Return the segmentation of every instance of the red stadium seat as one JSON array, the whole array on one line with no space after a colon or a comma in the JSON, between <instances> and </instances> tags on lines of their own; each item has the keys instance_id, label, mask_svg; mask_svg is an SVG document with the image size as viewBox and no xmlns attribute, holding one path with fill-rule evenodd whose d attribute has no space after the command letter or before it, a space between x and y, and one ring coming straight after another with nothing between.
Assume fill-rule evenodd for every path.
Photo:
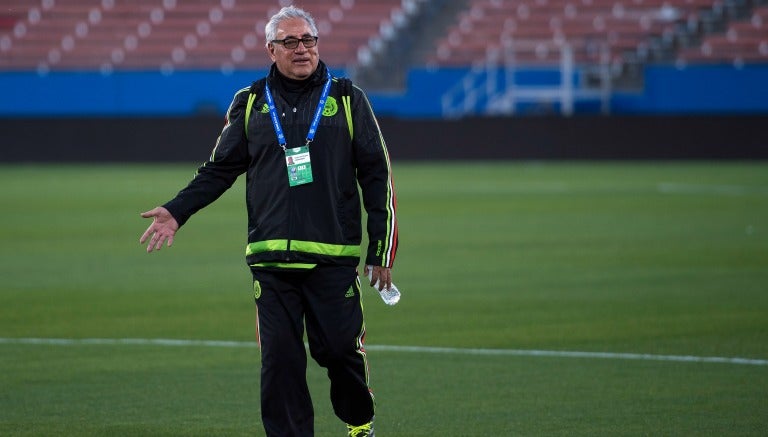
<instances>
[{"instance_id":1,"label":"red stadium seat","mask_svg":"<svg viewBox=\"0 0 768 437\"><path fill-rule=\"evenodd\" d=\"M281 2L252 2L225 0L214 2L175 0L136 0L131 2L72 0L9 0L0 12L0 69L8 70L107 69L175 69L264 68L270 61L264 50L264 27L269 17L279 9ZM390 21L393 12L403 7L400 0L338 1L306 0L300 5L313 14L320 31L320 57L333 66L344 67L356 63L358 50L379 34L381 25Z\"/></svg>"},{"instance_id":2,"label":"red stadium seat","mask_svg":"<svg viewBox=\"0 0 768 437\"><path fill-rule=\"evenodd\" d=\"M749 19L731 22L724 33L708 35L702 41L700 45L683 50L678 54L678 63L721 63L738 64L757 62L764 63L768 62L768 7L761 7L755 9Z\"/></svg>"},{"instance_id":3,"label":"red stadium seat","mask_svg":"<svg viewBox=\"0 0 768 437\"><path fill-rule=\"evenodd\" d=\"M653 44L654 40L671 37L678 26L704 9L711 9L719 0L472 0L468 8L457 16L457 22L437 45L435 54L428 59L434 65L451 65L483 62L487 54L483 46L503 45L524 47L534 45L539 41L562 46L566 44L573 48L576 63L592 63L606 60L605 51L609 60L620 60L624 53L633 52L639 53ZM539 62L560 63L560 57L549 50L545 56L543 50L539 50L539 55L532 57L521 47L513 58L519 62L531 58Z\"/></svg>"}]
</instances>

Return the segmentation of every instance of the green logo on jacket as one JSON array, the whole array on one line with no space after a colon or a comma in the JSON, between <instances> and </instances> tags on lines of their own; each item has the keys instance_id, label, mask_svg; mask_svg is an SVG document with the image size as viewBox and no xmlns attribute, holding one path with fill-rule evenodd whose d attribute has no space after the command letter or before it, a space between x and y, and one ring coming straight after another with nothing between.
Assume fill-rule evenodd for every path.
<instances>
[{"instance_id":1,"label":"green logo on jacket","mask_svg":"<svg viewBox=\"0 0 768 437\"><path fill-rule=\"evenodd\" d=\"M255 299L259 299L261 295L262 291L261 289L260 282L257 280L255 280L254 283L253 288L254 286L254 295Z\"/></svg>"},{"instance_id":2,"label":"green logo on jacket","mask_svg":"<svg viewBox=\"0 0 768 437\"><path fill-rule=\"evenodd\" d=\"M337 102L335 98L330 95L326 100L323 110L322 115L328 117L334 116L338 111L338 106ZM269 108L267 103L264 103L260 109L259 112L263 114L269 114Z\"/></svg>"},{"instance_id":3,"label":"green logo on jacket","mask_svg":"<svg viewBox=\"0 0 768 437\"><path fill-rule=\"evenodd\" d=\"M337 102L335 98L330 95L326 100L323 110L322 115L328 117L334 116L338 110L338 106Z\"/></svg>"}]
</instances>

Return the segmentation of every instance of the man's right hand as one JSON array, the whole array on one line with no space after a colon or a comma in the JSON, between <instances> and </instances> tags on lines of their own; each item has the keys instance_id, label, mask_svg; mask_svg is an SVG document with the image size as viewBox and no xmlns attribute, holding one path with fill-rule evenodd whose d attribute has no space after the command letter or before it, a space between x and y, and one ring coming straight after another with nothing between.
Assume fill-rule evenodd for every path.
<instances>
[{"instance_id":1,"label":"man's right hand","mask_svg":"<svg viewBox=\"0 0 768 437\"><path fill-rule=\"evenodd\" d=\"M163 244L167 242L169 248L173 243L175 234L179 227L178 223L166 208L162 207L157 207L149 211L141 213L141 217L146 218L153 218L153 222L142 235L139 243L144 244L148 239L147 251L148 253L154 250L160 250Z\"/></svg>"}]
</instances>

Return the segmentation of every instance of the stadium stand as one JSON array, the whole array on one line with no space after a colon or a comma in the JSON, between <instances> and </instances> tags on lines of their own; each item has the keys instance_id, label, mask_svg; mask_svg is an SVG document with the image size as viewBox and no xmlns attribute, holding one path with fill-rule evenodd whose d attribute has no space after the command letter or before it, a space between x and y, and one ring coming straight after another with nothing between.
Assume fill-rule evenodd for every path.
<instances>
[{"instance_id":1,"label":"stadium stand","mask_svg":"<svg viewBox=\"0 0 768 437\"><path fill-rule=\"evenodd\" d=\"M732 63L737 66L744 63L763 62L768 62L768 6L759 6L754 9L751 14L742 19L730 22L724 32L706 35L700 45L684 49L679 52L677 57L678 63Z\"/></svg>"},{"instance_id":2,"label":"stadium stand","mask_svg":"<svg viewBox=\"0 0 768 437\"><path fill-rule=\"evenodd\" d=\"M212 1L194 0L102 0L96 3L83 0L8 0L0 13L0 69L49 71L62 70L101 70L160 69L168 72L178 69L217 69L228 70L265 65L270 61L262 49L264 42L264 27L268 18L289 1L261 2L229 0ZM323 60L332 65L343 67L356 61L358 51L383 30L402 7L401 0L341 0L335 1L305 0L300 5L312 12L323 37L321 43Z\"/></svg>"},{"instance_id":3,"label":"stadium stand","mask_svg":"<svg viewBox=\"0 0 768 437\"><path fill-rule=\"evenodd\" d=\"M448 2L433 0L305 0L297 3L314 14L321 34L321 57L333 67L340 68L368 89L400 91L405 88L410 68L468 68L477 69L508 71L520 67L560 68L566 78L571 72L579 76L579 86L601 88L601 100L613 88L642 86L644 67L652 63L674 65L768 63L768 0L459 0ZM159 71L165 74L185 70L229 72L267 67L269 60L263 48L266 19L291 0L253 1L235 0L6 0L0 13L0 71L23 71L41 74L59 71Z\"/></svg>"},{"instance_id":4,"label":"stadium stand","mask_svg":"<svg viewBox=\"0 0 768 437\"><path fill-rule=\"evenodd\" d=\"M531 68L577 68L584 80L598 87L633 88L642 87L645 66L650 65L675 65L679 68L692 63L731 63L738 67L747 63L768 63L768 22L766 0L468 0L430 49L421 59L421 64L436 68L470 66L475 70Z\"/></svg>"},{"instance_id":5,"label":"stadium stand","mask_svg":"<svg viewBox=\"0 0 768 437\"><path fill-rule=\"evenodd\" d=\"M512 51L517 62L551 64L559 62L559 50L551 50L552 46L571 46L577 63L624 62L629 58L647 60L653 48L659 49L665 42L668 46L678 32L696 22L701 12L711 10L719 0L473 0L468 10L461 13L456 23L438 43L435 52L427 61L439 66L464 64L482 61L492 52L502 50Z\"/></svg>"}]
</instances>

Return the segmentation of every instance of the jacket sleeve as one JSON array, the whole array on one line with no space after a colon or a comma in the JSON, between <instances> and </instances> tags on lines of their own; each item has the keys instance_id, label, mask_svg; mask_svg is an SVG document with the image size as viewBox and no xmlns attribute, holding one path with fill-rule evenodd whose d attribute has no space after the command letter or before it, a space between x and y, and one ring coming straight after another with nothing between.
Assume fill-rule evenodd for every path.
<instances>
[{"instance_id":1,"label":"jacket sleeve","mask_svg":"<svg viewBox=\"0 0 768 437\"><path fill-rule=\"evenodd\" d=\"M367 229L369 244L365 261L366 265L374 265L392 268L398 245L398 224L396 214L396 198L389 154L381 131L369 101L361 89L354 85L352 95L353 143L356 159L358 182L361 188L364 206L368 216Z\"/></svg>"},{"instance_id":2,"label":"jacket sleeve","mask_svg":"<svg viewBox=\"0 0 768 437\"><path fill-rule=\"evenodd\" d=\"M246 172L248 161L247 140L244 127L245 109L249 88L244 88L236 93L225 117L225 124L219 136L209 159L198 168L192 181L172 199L163 205L171 214L181 227L195 213L220 197L225 191L231 187L240 174Z\"/></svg>"}]
</instances>

